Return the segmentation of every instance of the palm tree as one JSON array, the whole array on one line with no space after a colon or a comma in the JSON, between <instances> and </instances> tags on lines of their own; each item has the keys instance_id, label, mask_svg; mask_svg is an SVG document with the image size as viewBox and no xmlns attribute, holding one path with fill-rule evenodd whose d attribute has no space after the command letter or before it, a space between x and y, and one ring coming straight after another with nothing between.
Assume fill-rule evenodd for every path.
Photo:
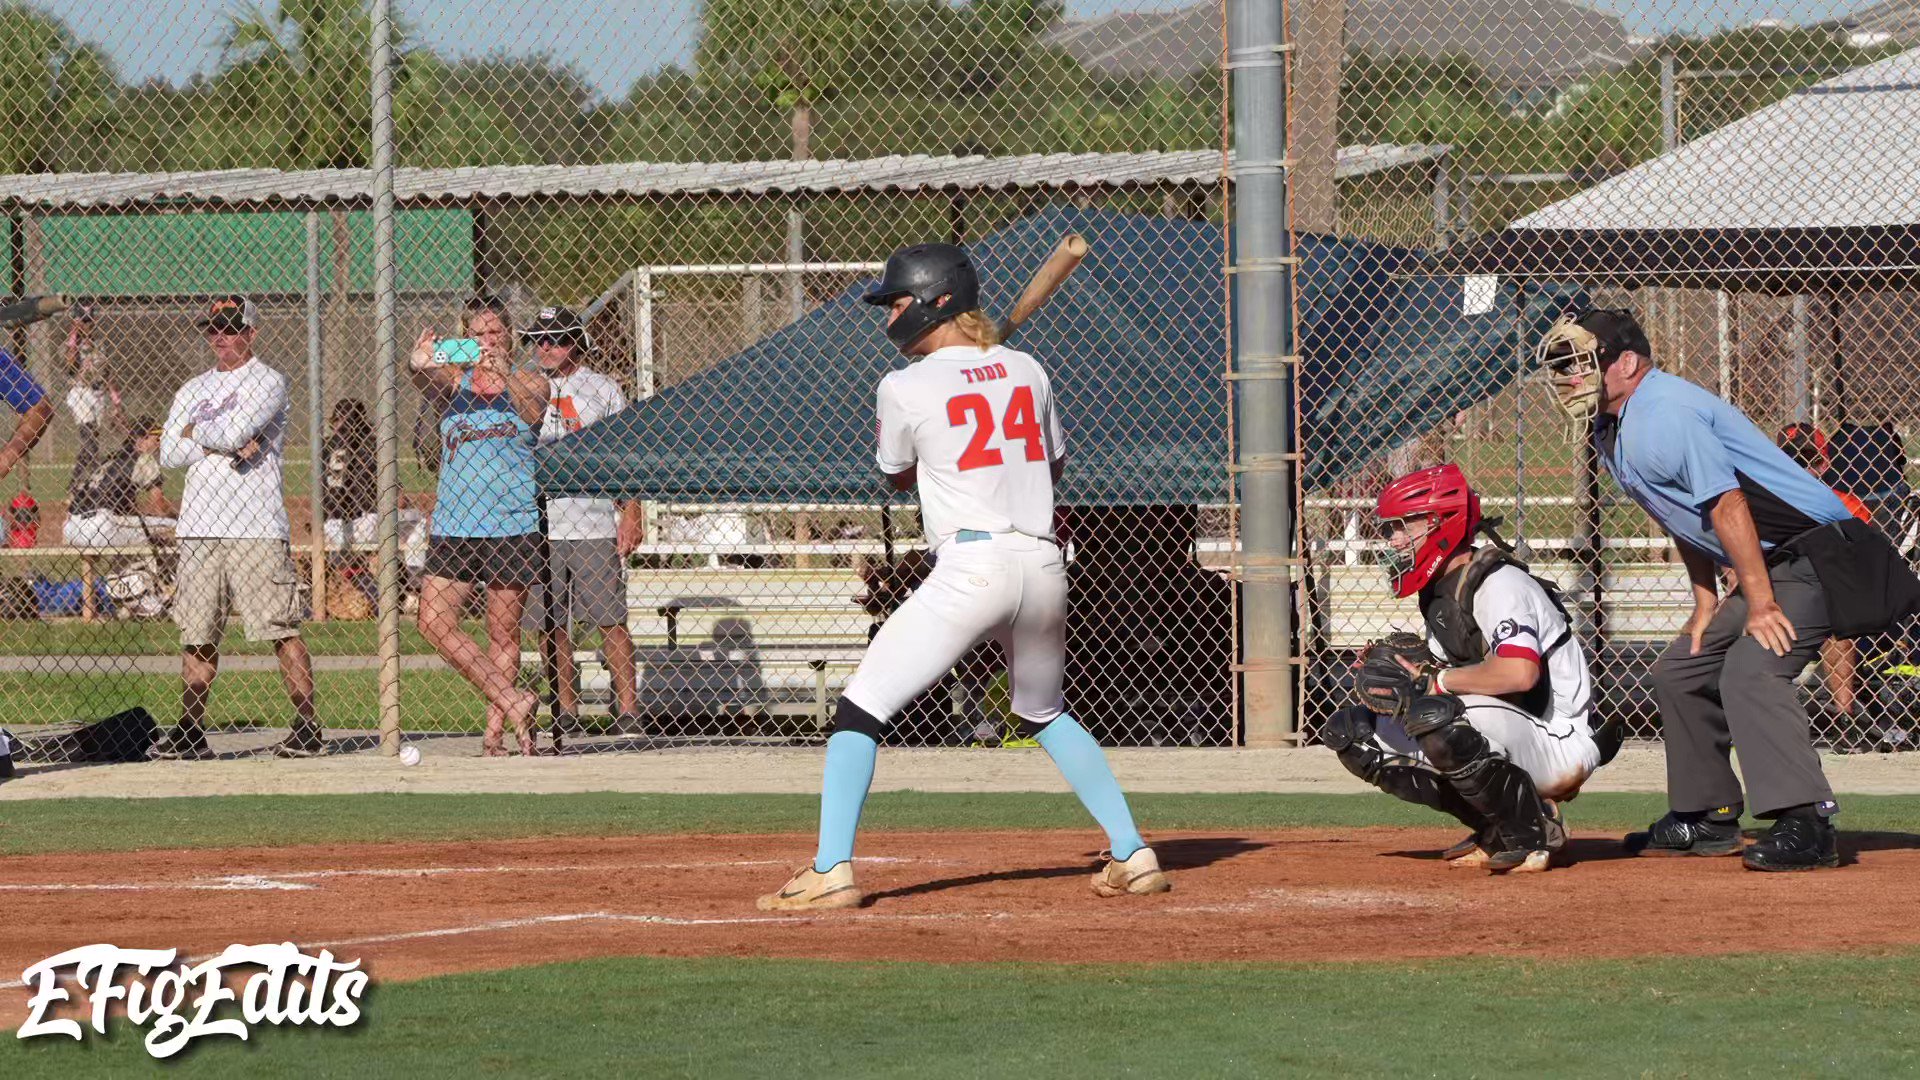
<instances>
[{"instance_id":1,"label":"palm tree","mask_svg":"<svg viewBox=\"0 0 1920 1080\"><path fill-rule=\"evenodd\" d=\"M251 75L249 91L234 107L256 115L235 117L240 122L276 124L283 136L280 154L286 166L306 168L364 168L370 156L371 107L370 94L371 14L362 0L279 0L278 4L250 3L230 13L220 44L228 75ZM404 34L396 21L392 32L396 53Z\"/></svg>"},{"instance_id":2,"label":"palm tree","mask_svg":"<svg viewBox=\"0 0 1920 1080\"><path fill-rule=\"evenodd\" d=\"M99 136L101 126L110 122L119 85L111 64L98 49L81 45L63 22L23 5L0 5L0 173L41 172L61 168L61 162L73 156L87 161L88 135Z\"/></svg>"}]
</instances>

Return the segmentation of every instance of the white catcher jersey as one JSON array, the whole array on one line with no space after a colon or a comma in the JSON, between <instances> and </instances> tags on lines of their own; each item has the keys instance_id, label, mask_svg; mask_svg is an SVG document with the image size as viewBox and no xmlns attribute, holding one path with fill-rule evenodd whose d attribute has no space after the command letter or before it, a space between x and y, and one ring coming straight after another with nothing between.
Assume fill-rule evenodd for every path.
<instances>
[{"instance_id":1,"label":"white catcher jersey","mask_svg":"<svg viewBox=\"0 0 1920 1080\"><path fill-rule=\"evenodd\" d=\"M1570 732L1589 733L1591 724L1592 692L1591 674L1584 647L1544 589L1527 572L1505 564L1489 573L1473 597L1473 616L1485 640L1489 656L1518 656L1542 662L1542 677L1548 680L1552 698L1551 714L1545 718L1549 734L1563 737ZM1438 640L1429 634L1429 648L1437 660L1447 657Z\"/></svg>"},{"instance_id":2,"label":"white catcher jersey","mask_svg":"<svg viewBox=\"0 0 1920 1080\"><path fill-rule=\"evenodd\" d=\"M883 378L877 390L877 464L891 475L917 466L918 496L930 548L939 549L963 529L1052 538L1054 509L1051 464L1064 454L1064 440L1047 375L1033 356L1000 345L984 351L970 346L942 348Z\"/></svg>"}]
</instances>

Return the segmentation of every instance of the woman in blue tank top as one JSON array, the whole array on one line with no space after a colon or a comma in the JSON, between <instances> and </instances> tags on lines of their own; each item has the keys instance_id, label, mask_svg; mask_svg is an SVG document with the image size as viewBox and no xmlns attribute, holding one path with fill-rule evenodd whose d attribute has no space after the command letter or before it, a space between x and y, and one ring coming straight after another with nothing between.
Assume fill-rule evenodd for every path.
<instances>
[{"instance_id":1,"label":"woman in blue tank top","mask_svg":"<svg viewBox=\"0 0 1920 1080\"><path fill-rule=\"evenodd\" d=\"M505 727L513 725L523 756L535 753L532 726L538 696L517 686L522 612L544 556L534 471L535 434L547 407L548 383L538 372L513 370L511 333L504 304L482 295L468 301L463 321L466 333L481 342L481 359L473 365L439 364L434 356L438 340L429 328L417 339L409 365L427 406L439 410L439 476L418 614L419 628L444 659L480 691L487 702L485 755L503 756ZM459 623L475 586L485 588L488 647L484 653Z\"/></svg>"}]
</instances>

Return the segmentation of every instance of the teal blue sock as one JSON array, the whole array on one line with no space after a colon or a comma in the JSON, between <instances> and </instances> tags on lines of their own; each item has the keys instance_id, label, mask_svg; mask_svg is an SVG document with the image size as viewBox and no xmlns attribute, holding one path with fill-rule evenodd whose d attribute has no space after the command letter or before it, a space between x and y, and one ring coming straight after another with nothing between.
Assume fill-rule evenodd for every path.
<instances>
[{"instance_id":1,"label":"teal blue sock","mask_svg":"<svg viewBox=\"0 0 1920 1080\"><path fill-rule=\"evenodd\" d=\"M873 776L877 754L877 741L870 736L856 731L842 730L829 737L822 787L818 847L813 869L823 874L839 863L852 859L856 829Z\"/></svg>"},{"instance_id":2,"label":"teal blue sock","mask_svg":"<svg viewBox=\"0 0 1920 1080\"><path fill-rule=\"evenodd\" d=\"M1111 853L1116 860L1125 860L1145 845L1135 825L1124 795L1111 771L1101 747L1071 716L1064 713L1043 727L1036 738L1083 804L1107 834Z\"/></svg>"}]
</instances>

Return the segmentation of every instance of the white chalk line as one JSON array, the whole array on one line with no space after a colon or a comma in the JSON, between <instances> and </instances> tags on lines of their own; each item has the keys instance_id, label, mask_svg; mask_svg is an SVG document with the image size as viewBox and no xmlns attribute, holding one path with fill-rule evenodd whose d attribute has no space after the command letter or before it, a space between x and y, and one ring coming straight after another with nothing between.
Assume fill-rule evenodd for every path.
<instances>
[{"instance_id":1,"label":"white chalk line","mask_svg":"<svg viewBox=\"0 0 1920 1080\"><path fill-rule=\"evenodd\" d=\"M346 948L514 930L546 925L589 922L612 922L674 927L696 927L777 923L798 924L820 921L822 916L805 914L706 918L599 911L522 917L459 926L417 931L397 932L304 944L306 950ZM860 914L841 915L837 921L880 922L952 921L974 919L983 921L1016 917L1009 913L936 913L920 914L898 913ZM22 989L27 985L23 980L0 981L0 991ZM193 964L216 957L218 952L183 959L182 963Z\"/></svg>"},{"instance_id":2,"label":"white chalk line","mask_svg":"<svg viewBox=\"0 0 1920 1080\"><path fill-rule=\"evenodd\" d=\"M698 917L640 913L596 911L519 917L429 930L395 932L302 944L307 950L347 948L515 930L548 925L590 922L684 928L727 926L802 925L826 922L839 927L887 924L1034 921L1082 918L1085 912L1010 911L925 913L847 912ZM1130 918L1180 918L1209 914L1240 915L1270 912L1283 906L1270 898L1220 904L1178 906L1134 906L1127 910ZM25 981L0 981L0 991L24 989ZM220 954L210 953L182 961L192 965Z\"/></svg>"},{"instance_id":3,"label":"white chalk line","mask_svg":"<svg viewBox=\"0 0 1920 1080\"><path fill-rule=\"evenodd\" d=\"M795 865L800 859L535 866L513 865L452 867L349 868L278 872L270 871L168 881L106 883L0 883L0 892L145 892L168 891L309 891L315 887L304 882L351 878L420 878L468 874L579 873L640 870L679 871ZM923 859L903 857L861 857L860 864L958 865L957 860Z\"/></svg>"}]
</instances>

